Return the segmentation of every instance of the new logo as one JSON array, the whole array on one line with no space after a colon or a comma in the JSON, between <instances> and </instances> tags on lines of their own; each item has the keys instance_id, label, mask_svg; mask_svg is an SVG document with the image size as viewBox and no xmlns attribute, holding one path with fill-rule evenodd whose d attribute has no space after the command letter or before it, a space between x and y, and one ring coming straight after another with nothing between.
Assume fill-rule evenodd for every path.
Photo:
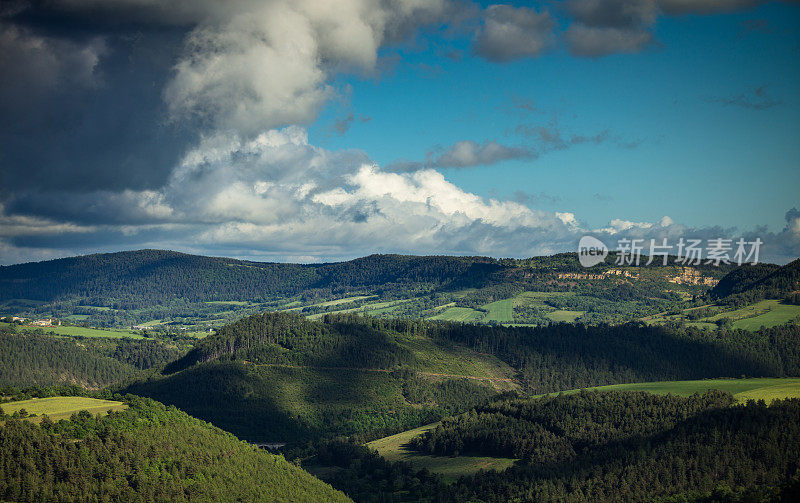
<instances>
[{"instance_id":1,"label":"new logo","mask_svg":"<svg viewBox=\"0 0 800 503\"><path fill-rule=\"evenodd\" d=\"M608 254L608 249L603 242L596 238L591 236L585 236L580 239L578 249L578 255L581 266L588 268L603 262Z\"/></svg>"}]
</instances>

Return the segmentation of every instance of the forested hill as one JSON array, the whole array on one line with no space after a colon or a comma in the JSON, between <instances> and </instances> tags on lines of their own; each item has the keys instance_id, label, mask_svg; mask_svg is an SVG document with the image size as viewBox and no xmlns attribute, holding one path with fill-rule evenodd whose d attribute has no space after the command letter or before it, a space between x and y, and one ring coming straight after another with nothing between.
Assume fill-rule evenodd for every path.
<instances>
[{"instance_id":1,"label":"forested hill","mask_svg":"<svg viewBox=\"0 0 800 503\"><path fill-rule=\"evenodd\" d=\"M744 303L765 299L783 299L797 293L800 289L800 258L781 267L770 264L760 264L753 266L743 266L729 273L709 292L713 298L720 299L728 298Z\"/></svg>"},{"instance_id":2,"label":"forested hill","mask_svg":"<svg viewBox=\"0 0 800 503\"><path fill-rule=\"evenodd\" d=\"M142 250L77 257L0 267L0 317L49 318L91 326L118 327L145 324L163 332L184 325L205 332L251 314L267 310L293 310L312 316L334 311L364 311L379 317L404 317L537 325L579 319L584 323L619 323L666 311L687 300L702 296L714 283L736 267L731 265L716 266L704 264L685 267L672 260L666 267L658 263L649 266L617 265L614 253L605 262L587 270L581 267L574 252L523 259L497 259L482 257L373 255L344 262L317 264L264 263L155 250ZM505 305L491 304L503 300Z\"/></svg>"},{"instance_id":3,"label":"forested hill","mask_svg":"<svg viewBox=\"0 0 800 503\"><path fill-rule=\"evenodd\" d=\"M11 417L4 417L0 424L0 501L32 501L89 502L112 501L139 502L234 502L241 501L348 502L349 498L279 456L273 455L237 439L232 435L175 409L150 400L129 395L119 398L127 403L128 409L101 417L85 411L74 414L70 420L53 421L42 417L40 425Z\"/></svg>"},{"instance_id":4,"label":"forested hill","mask_svg":"<svg viewBox=\"0 0 800 503\"><path fill-rule=\"evenodd\" d=\"M349 314L326 314L317 322L293 313L264 313L242 319L199 342L191 352L167 366L162 375L151 374L126 386L125 391L171 404L246 439L269 442L304 442L333 435L366 434L413 428L501 391L513 389L532 394L618 383L744 376L773 377L800 376L800 343L795 326L783 326L751 332L740 330L710 331L689 327L680 330L638 323L594 326L559 324L542 327L507 327L401 319L381 319Z\"/></svg>"},{"instance_id":5,"label":"forested hill","mask_svg":"<svg viewBox=\"0 0 800 503\"><path fill-rule=\"evenodd\" d=\"M278 296L291 296L307 290L321 289L330 292L374 286L391 288L395 285L458 286L472 286L501 268L498 261L489 258L473 257L374 255L346 262L317 265L249 262L234 259L198 256L169 251L153 250L135 251L92 255L0 267L0 301L11 299L28 299L42 301L63 300L76 297L83 298L90 305L108 305L110 301L131 308L164 303L178 297L190 301L239 300L262 301Z\"/></svg>"}]
</instances>

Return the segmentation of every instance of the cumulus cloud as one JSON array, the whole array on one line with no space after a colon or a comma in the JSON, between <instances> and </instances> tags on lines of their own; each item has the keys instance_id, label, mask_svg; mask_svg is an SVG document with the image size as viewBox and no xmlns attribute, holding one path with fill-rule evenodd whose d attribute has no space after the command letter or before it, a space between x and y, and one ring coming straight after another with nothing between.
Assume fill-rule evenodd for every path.
<instances>
[{"instance_id":1,"label":"cumulus cloud","mask_svg":"<svg viewBox=\"0 0 800 503\"><path fill-rule=\"evenodd\" d=\"M553 37L552 32L555 24L548 11L537 12L534 8L520 7L516 8L509 5L491 5L486 9L482 25L477 32L476 40L473 49L474 53L490 61L497 62L506 62L526 57L537 57L551 45Z\"/></svg>"},{"instance_id":2,"label":"cumulus cloud","mask_svg":"<svg viewBox=\"0 0 800 503\"><path fill-rule=\"evenodd\" d=\"M199 132L209 135L219 131L231 131L250 138L269 128L310 123L328 100L339 92L329 82L340 72L369 74L379 69L379 49L410 38L419 28L436 23L443 17L456 18L455 10L448 0L380 2L353 0L326 2L318 0L255 2L249 0L160 2L152 0L121 0L112 3L95 0L55 0L51 2L18 2L0 12L0 104L1 175L4 181L46 189L108 190L157 188L164 184L174 165Z\"/></svg>"},{"instance_id":3,"label":"cumulus cloud","mask_svg":"<svg viewBox=\"0 0 800 503\"><path fill-rule=\"evenodd\" d=\"M619 217L600 229L590 229L571 211L541 212L516 201L481 197L457 187L433 168L401 173L385 171L358 150L331 151L309 144L306 129L293 126L265 132L250 140L234 133L209 135L188 152L160 190L97 191L89 193L16 193L0 211L0 260L7 263L18 257L49 257L82 251L143 247L169 248L193 252L273 260L350 258L372 252L480 254L495 256L528 256L574 250L580 236L589 232L612 242L623 237L660 238L735 236L734 230L713 228L690 229L665 216L655 223ZM784 262L800 251L800 211L793 209L786 214L786 227L781 233L758 232L765 242L764 257ZM55 242L64 249L53 249Z\"/></svg>"},{"instance_id":4,"label":"cumulus cloud","mask_svg":"<svg viewBox=\"0 0 800 503\"><path fill-rule=\"evenodd\" d=\"M209 136L188 153L160 191L97 192L79 195L61 193L61 212L47 212L54 198L41 194L17 194L3 210L5 218L38 218L91 229L72 238L91 243L113 235L116 244L123 229L127 240L145 242L156 247L161 240L168 240L170 248L198 246L206 250L233 249L259 249L264 254L287 256L306 254L334 257L359 255L363 249L423 253L441 252L494 254L514 248L530 255L562 246L571 238L566 225L553 214L533 210L518 202L487 199L460 189L431 168L409 173L388 173L370 161L362 151L328 151L309 144L305 129L294 126L278 130L271 130L250 140L234 134ZM5 233L0 236L7 244L32 246L40 242L36 236Z\"/></svg>"},{"instance_id":5,"label":"cumulus cloud","mask_svg":"<svg viewBox=\"0 0 800 503\"><path fill-rule=\"evenodd\" d=\"M175 68L175 75L163 94L173 118L196 117L220 129L231 128L245 134L254 134L264 129L293 124L306 124L312 121L321 107L336 92L328 83L330 72L351 70L367 72L375 71L380 46L444 15L447 5L444 1L422 2L408 0L399 2L373 3L354 0L329 3L309 0L301 1L283 1L249 4L247 9L232 8L229 15L220 20L221 12L201 22L187 37L183 54Z\"/></svg>"}]
</instances>

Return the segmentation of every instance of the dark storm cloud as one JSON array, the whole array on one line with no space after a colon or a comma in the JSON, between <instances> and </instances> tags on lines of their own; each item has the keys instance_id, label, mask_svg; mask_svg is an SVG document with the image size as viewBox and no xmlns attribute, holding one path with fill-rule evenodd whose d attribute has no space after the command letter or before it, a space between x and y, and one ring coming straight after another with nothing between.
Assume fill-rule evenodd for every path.
<instances>
[{"instance_id":1,"label":"dark storm cloud","mask_svg":"<svg viewBox=\"0 0 800 503\"><path fill-rule=\"evenodd\" d=\"M108 30L94 21L82 20L53 11L29 7L15 10L0 18L0 135L0 171L3 185L13 185L16 189L33 188L72 190L139 188L156 187L163 183L188 142L188 134L166 124L161 91L183 34L173 30L157 30L144 36L138 28Z\"/></svg>"}]
</instances>

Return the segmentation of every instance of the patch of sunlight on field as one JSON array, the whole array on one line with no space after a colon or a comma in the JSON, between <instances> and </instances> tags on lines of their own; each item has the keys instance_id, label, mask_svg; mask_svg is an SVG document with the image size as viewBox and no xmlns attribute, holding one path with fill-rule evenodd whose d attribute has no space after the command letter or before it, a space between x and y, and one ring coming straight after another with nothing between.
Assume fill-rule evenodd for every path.
<instances>
[{"instance_id":1,"label":"patch of sunlight on field","mask_svg":"<svg viewBox=\"0 0 800 503\"><path fill-rule=\"evenodd\" d=\"M776 399L795 398L800 398L800 380L795 380L798 382L790 383L783 383L772 386L767 386L735 394L735 396L739 401L756 400L762 399L768 403Z\"/></svg>"},{"instance_id":2,"label":"patch of sunlight on field","mask_svg":"<svg viewBox=\"0 0 800 503\"><path fill-rule=\"evenodd\" d=\"M755 308L770 309L766 313L751 317L738 320L733 323L733 327L748 330L758 330L763 326L768 328L787 323L800 318L800 306L780 303L780 301L774 300L768 300L757 303Z\"/></svg>"},{"instance_id":3,"label":"patch of sunlight on field","mask_svg":"<svg viewBox=\"0 0 800 503\"><path fill-rule=\"evenodd\" d=\"M514 302L515 302L514 298L511 298L497 301L483 305L483 308L489 310L484 321L495 321L501 323L511 323L514 321L513 314Z\"/></svg>"},{"instance_id":4,"label":"patch of sunlight on field","mask_svg":"<svg viewBox=\"0 0 800 503\"><path fill-rule=\"evenodd\" d=\"M54 422L63 419L69 419L72 414L82 410L86 410L93 414L99 414L104 415L113 410L122 410L128 407L123 402L97 399L86 397L50 397L48 398L36 398L28 400L4 403L0 406L6 414L10 415L23 408L30 414L34 414L38 416L29 419L33 422L40 422L42 414L47 414Z\"/></svg>"},{"instance_id":5,"label":"patch of sunlight on field","mask_svg":"<svg viewBox=\"0 0 800 503\"><path fill-rule=\"evenodd\" d=\"M479 321L484 317L482 312L470 308L458 307L449 307L443 311L429 318L430 320L435 320L466 322Z\"/></svg>"},{"instance_id":6,"label":"patch of sunlight on field","mask_svg":"<svg viewBox=\"0 0 800 503\"><path fill-rule=\"evenodd\" d=\"M514 369L493 355L477 352L463 346L457 345L446 347L439 346L430 339L425 337L409 337L398 338L398 343L412 352L416 361L414 367L417 370L424 372L506 379L512 379L515 373ZM513 382L503 386L504 389L517 387Z\"/></svg>"},{"instance_id":7,"label":"patch of sunlight on field","mask_svg":"<svg viewBox=\"0 0 800 503\"><path fill-rule=\"evenodd\" d=\"M747 378L745 379L716 379L685 381L672 381L620 384L596 387L589 389L605 391L645 391L657 394L665 394L670 393L683 396L688 396L697 392L701 393L711 389L715 389L731 392L738 401L743 402L749 399L763 399L767 401L774 399L800 397L800 378ZM579 390L570 390L564 393L573 393Z\"/></svg>"},{"instance_id":8,"label":"patch of sunlight on field","mask_svg":"<svg viewBox=\"0 0 800 503\"><path fill-rule=\"evenodd\" d=\"M546 314L546 317L551 320L557 322L567 322L572 323L579 317L583 315L585 311L558 310L557 310L555 310Z\"/></svg>"},{"instance_id":9,"label":"patch of sunlight on field","mask_svg":"<svg viewBox=\"0 0 800 503\"><path fill-rule=\"evenodd\" d=\"M373 298L377 298L377 295L357 295L359 296L354 296L338 299L317 303L286 308L287 307L282 308L281 311L298 311L304 308L313 307L330 307L342 304Z\"/></svg>"},{"instance_id":10,"label":"patch of sunlight on field","mask_svg":"<svg viewBox=\"0 0 800 503\"><path fill-rule=\"evenodd\" d=\"M409 462L418 470L425 468L434 473L441 475L446 482L452 482L465 475L473 474L480 470L494 470L501 471L511 466L516 460L509 458L466 456L451 457L447 456L434 456L422 454L410 450L405 446L411 439L437 426L438 422L370 442L366 446L378 451L379 454L389 461L402 461Z\"/></svg>"},{"instance_id":11,"label":"patch of sunlight on field","mask_svg":"<svg viewBox=\"0 0 800 503\"><path fill-rule=\"evenodd\" d=\"M54 332L57 335L102 338L121 338L126 337L134 339L140 339L144 337L139 333L126 330L102 329L80 327L78 326L64 326L42 327L29 325L17 326L17 330L28 331L42 330L46 333ZM10 326L6 323L0 323L1 326Z\"/></svg>"}]
</instances>

